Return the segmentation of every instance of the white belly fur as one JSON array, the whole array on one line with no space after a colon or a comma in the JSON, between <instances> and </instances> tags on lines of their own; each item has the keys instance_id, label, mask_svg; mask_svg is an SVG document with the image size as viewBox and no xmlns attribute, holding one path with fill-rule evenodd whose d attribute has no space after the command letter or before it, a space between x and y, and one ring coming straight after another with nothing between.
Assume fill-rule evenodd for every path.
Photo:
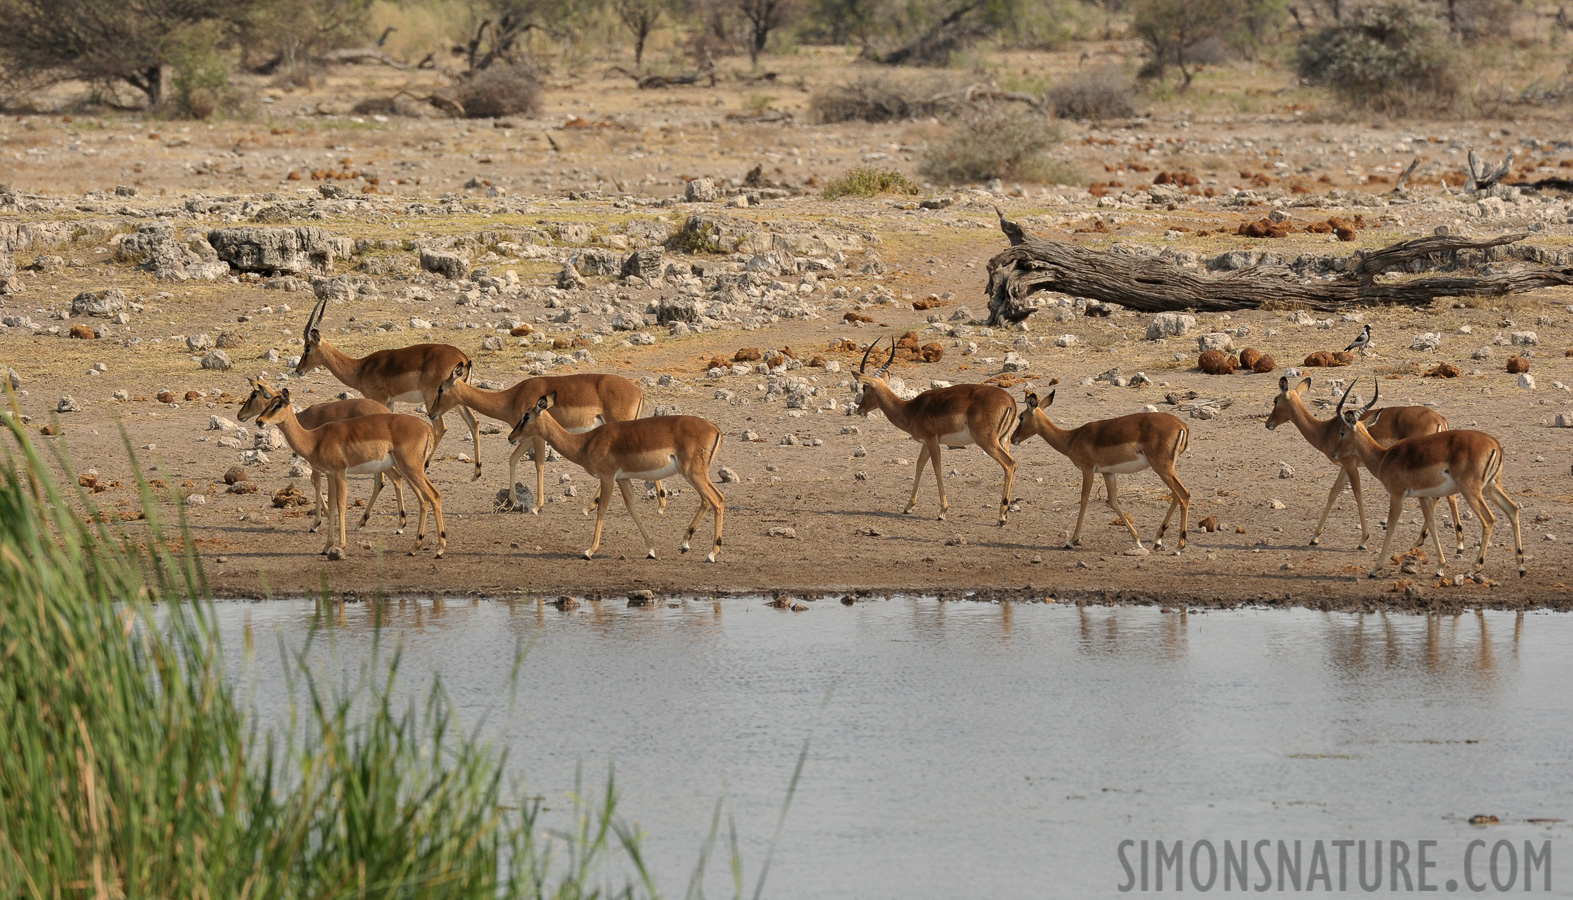
<instances>
[{"instance_id":1,"label":"white belly fur","mask_svg":"<svg viewBox=\"0 0 1573 900\"><path fill-rule=\"evenodd\" d=\"M371 461L348 467L346 471L346 475L357 476L368 476L393 469L395 464L391 453L379 460Z\"/></svg>"},{"instance_id":2,"label":"white belly fur","mask_svg":"<svg viewBox=\"0 0 1573 900\"><path fill-rule=\"evenodd\" d=\"M419 390L415 390L399 395L390 398L389 403L396 402L416 403L417 404L424 402L424 398L422 394Z\"/></svg>"},{"instance_id":3,"label":"white belly fur","mask_svg":"<svg viewBox=\"0 0 1573 900\"><path fill-rule=\"evenodd\" d=\"M1406 497L1441 498L1460 492L1450 472L1443 475L1443 481L1437 486L1415 490L1409 490L1404 493Z\"/></svg>"},{"instance_id":4,"label":"white belly fur","mask_svg":"<svg viewBox=\"0 0 1573 900\"><path fill-rule=\"evenodd\" d=\"M973 445L975 441L968 430L965 430L952 434L940 435L937 440L940 445L950 448L956 448Z\"/></svg>"},{"instance_id":5,"label":"white belly fur","mask_svg":"<svg viewBox=\"0 0 1573 900\"><path fill-rule=\"evenodd\" d=\"M565 428L566 431L575 434L584 434L606 423L604 418L599 415L595 417L593 424L586 426L570 428Z\"/></svg>"},{"instance_id":6,"label":"white belly fur","mask_svg":"<svg viewBox=\"0 0 1573 900\"><path fill-rule=\"evenodd\" d=\"M619 470L615 475L616 480L627 479L649 481L657 481L671 478L678 474L679 469L676 456L669 456L669 463L660 469L647 471L627 471Z\"/></svg>"},{"instance_id":7,"label":"white belly fur","mask_svg":"<svg viewBox=\"0 0 1573 900\"><path fill-rule=\"evenodd\" d=\"M1107 466L1101 466L1095 467L1094 472L1101 474L1129 474L1143 471L1149 467L1149 462L1143 453L1138 452L1135 459L1130 461Z\"/></svg>"}]
</instances>

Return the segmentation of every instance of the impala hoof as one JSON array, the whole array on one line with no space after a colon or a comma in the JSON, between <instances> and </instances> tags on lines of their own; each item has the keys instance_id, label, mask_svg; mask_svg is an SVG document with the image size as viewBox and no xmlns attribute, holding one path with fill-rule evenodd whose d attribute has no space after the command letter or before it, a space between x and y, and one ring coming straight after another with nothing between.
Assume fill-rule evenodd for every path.
<instances>
[{"instance_id":1,"label":"impala hoof","mask_svg":"<svg viewBox=\"0 0 1573 900\"><path fill-rule=\"evenodd\" d=\"M1309 542L1309 546L1318 546L1320 542L1319 536L1313 536Z\"/></svg>"},{"instance_id":2,"label":"impala hoof","mask_svg":"<svg viewBox=\"0 0 1573 900\"><path fill-rule=\"evenodd\" d=\"M707 557L707 561L711 563L716 563L716 556L715 552L711 552Z\"/></svg>"},{"instance_id":3,"label":"impala hoof","mask_svg":"<svg viewBox=\"0 0 1573 900\"><path fill-rule=\"evenodd\" d=\"M686 554L690 549L689 543L686 541L680 545L680 552Z\"/></svg>"},{"instance_id":4,"label":"impala hoof","mask_svg":"<svg viewBox=\"0 0 1573 900\"><path fill-rule=\"evenodd\" d=\"M442 559L444 556L445 550L439 549L433 559Z\"/></svg>"},{"instance_id":5,"label":"impala hoof","mask_svg":"<svg viewBox=\"0 0 1573 900\"><path fill-rule=\"evenodd\" d=\"M395 530L395 534L400 535L404 534L405 528L402 526Z\"/></svg>"},{"instance_id":6,"label":"impala hoof","mask_svg":"<svg viewBox=\"0 0 1573 900\"><path fill-rule=\"evenodd\" d=\"M1374 569L1368 572L1368 578L1372 579L1376 579L1380 577L1380 576L1377 570Z\"/></svg>"},{"instance_id":7,"label":"impala hoof","mask_svg":"<svg viewBox=\"0 0 1573 900\"><path fill-rule=\"evenodd\" d=\"M1357 546L1357 550L1364 551L1368 549L1367 545L1367 541L1364 540Z\"/></svg>"},{"instance_id":8,"label":"impala hoof","mask_svg":"<svg viewBox=\"0 0 1573 900\"><path fill-rule=\"evenodd\" d=\"M655 559L657 555L653 547L648 550L647 557L649 559Z\"/></svg>"},{"instance_id":9,"label":"impala hoof","mask_svg":"<svg viewBox=\"0 0 1573 900\"><path fill-rule=\"evenodd\" d=\"M330 547L326 552L327 558L331 561L337 561L343 559L346 554L344 548L338 547Z\"/></svg>"},{"instance_id":10,"label":"impala hoof","mask_svg":"<svg viewBox=\"0 0 1573 900\"><path fill-rule=\"evenodd\" d=\"M586 550L583 554L583 558L587 560L592 559L592 551Z\"/></svg>"},{"instance_id":11,"label":"impala hoof","mask_svg":"<svg viewBox=\"0 0 1573 900\"><path fill-rule=\"evenodd\" d=\"M1518 574L1520 578L1526 577L1527 573L1527 569L1523 567L1519 567Z\"/></svg>"}]
</instances>

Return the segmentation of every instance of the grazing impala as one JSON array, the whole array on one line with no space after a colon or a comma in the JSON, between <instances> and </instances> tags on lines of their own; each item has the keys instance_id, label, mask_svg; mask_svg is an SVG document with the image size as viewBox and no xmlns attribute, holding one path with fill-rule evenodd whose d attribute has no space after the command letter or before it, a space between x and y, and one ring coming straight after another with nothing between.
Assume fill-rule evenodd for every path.
<instances>
[{"instance_id":1,"label":"grazing impala","mask_svg":"<svg viewBox=\"0 0 1573 900\"><path fill-rule=\"evenodd\" d=\"M348 475L366 475L391 469L410 484L418 500L418 528L413 556L422 546L428 503L433 507L438 535L436 558L442 558L447 543L440 495L425 474L425 464L435 440L431 427L420 417L395 414L376 414L326 423L311 431L302 426L291 405L289 389L284 389L256 416L259 425L277 424L293 450L308 461L314 470L324 472L328 480L329 540L322 552L334 560L347 554L345 519Z\"/></svg>"},{"instance_id":2,"label":"grazing impala","mask_svg":"<svg viewBox=\"0 0 1573 900\"><path fill-rule=\"evenodd\" d=\"M360 358L350 357L323 340L319 328L327 301L323 298L314 308L304 329L304 351L295 370L298 377L320 366L328 369L338 380L369 398L390 406L395 402L424 403L429 411L436 401L438 389L457 367L463 367L466 380L472 365L470 358L456 347L443 344L421 344L377 351ZM479 480L481 473L478 423L470 411L460 406L459 414L470 430L476 448L473 480ZM434 453L446 430L445 421L438 417L433 423L435 439L431 449Z\"/></svg>"},{"instance_id":3,"label":"grazing impala","mask_svg":"<svg viewBox=\"0 0 1573 900\"><path fill-rule=\"evenodd\" d=\"M1338 465L1339 471L1310 541L1313 546L1318 544L1330 511L1347 481L1353 493L1361 528L1361 539L1357 549L1365 550L1370 537L1364 508L1357 456L1335 457L1341 423L1337 416L1324 420L1316 419L1302 400L1312 383L1308 377L1291 388L1287 377L1280 377L1278 394L1265 426L1270 430L1291 421L1308 443ZM1374 440L1385 447L1402 439L1447 431L1447 419L1434 410L1421 406L1407 406L1372 410L1364 414L1361 420ZM1464 536L1456 496L1448 498L1457 537L1457 553L1464 553ZM1426 536L1424 530L1416 546L1423 544Z\"/></svg>"},{"instance_id":4,"label":"grazing impala","mask_svg":"<svg viewBox=\"0 0 1573 900\"><path fill-rule=\"evenodd\" d=\"M915 506L925 464L931 462L938 488L940 504L939 520L944 520L948 509L941 464L941 446L957 449L974 443L1003 468L1004 480L999 510L999 525L1004 526L1009 509L1016 464L1004 442L1018 422L1015 402L1005 390L988 384L964 384L924 391L909 401L900 399L889 386L887 378L896 353L896 342L893 337L890 358L872 375L865 369L875 343L870 344L855 376L863 391L855 412L865 417L877 408L894 425L921 444L911 497L903 513L910 513Z\"/></svg>"},{"instance_id":5,"label":"grazing impala","mask_svg":"<svg viewBox=\"0 0 1573 900\"><path fill-rule=\"evenodd\" d=\"M592 544L583 554L589 560L598 549L614 482L621 491L627 510L646 541L649 558L655 558L654 542L636 512L631 493L631 480L657 481L680 474L700 493L700 507L686 532L680 551L687 553L694 533L708 510L714 510L715 526L714 543L707 560L714 563L721 544L725 498L711 483L709 470L721 441L721 430L707 420L692 416L664 416L620 422L610 422L580 435L570 432L547 412L557 403L556 393L548 393L525 412L508 437L511 444L521 446L526 438L542 438L556 451L598 479L597 515Z\"/></svg>"},{"instance_id":6,"label":"grazing impala","mask_svg":"<svg viewBox=\"0 0 1573 900\"><path fill-rule=\"evenodd\" d=\"M310 430L328 422L375 414L388 414L392 411L384 404L368 399L352 399L316 404L298 413L297 418L302 427ZM241 423L258 414L279 395L268 385L256 379L249 379L252 390L236 417ZM308 530L316 534L326 517L327 511L323 487L324 474L313 468L311 477L315 496L314 514L317 518ZM374 486L358 528L364 528L384 485L384 472L380 471L374 475ZM407 523L402 482L396 475L391 475L399 511L399 526L395 533L402 534Z\"/></svg>"},{"instance_id":7,"label":"grazing impala","mask_svg":"<svg viewBox=\"0 0 1573 900\"><path fill-rule=\"evenodd\" d=\"M549 415L571 433L583 433L609 422L631 421L640 417L644 406L643 391L630 380L613 374L578 374L528 378L503 391L489 391L471 386L463 380L469 371L463 366L457 366L439 388L435 404L428 408L434 421L454 407L459 406L513 425L544 396L552 393L558 398ZM525 453L532 448L536 474L535 504L530 512L536 515L544 505L545 439L537 435L531 444L519 443L509 457L509 497L516 506L520 501L515 493L517 465ZM657 482L658 510L664 514L666 503L665 493Z\"/></svg>"},{"instance_id":8,"label":"grazing impala","mask_svg":"<svg viewBox=\"0 0 1573 900\"><path fill-rule=\"evenodd\" d=\"M1435 537L1440 577L1444 560L1440 534L1435 531L1434 512L1437 499L1461 493L1480 519L1482 530L1480 549L1472 572L1481 572L1496 518L1485 502L1486 495L1508 516L1512 527L1520 577L1526 575L1518 507L1502 489L1503 448L1498 440L1480 431L1451 430L1404 439L1385 448L1374 439L1361 417L1379 398L1379 382L1370 401L1361 411L1343 409L1353 384L1346 390L1335 412L1340 425L1335 455L1341 458L1355 455L1384 486L1390 496L1387 530L1379 557L1368 575L1375 579L1387 559L1405 497L1419 498L1426 527Z\"/></svg>"},{"instance_id":9,"label":"grazing impala","mask_svg":"<svg viewBox=\"0 0 1573 900\"><path fill-rule=\"evenodd\" d=\"M1070 459L1083 475L1080 509L1075 530L1065 547L1078 546L1095 476L1101 473L1106 485L1108 506L1118 515L1141 550L1142 546L1137 528L1118 503L1116 476L1152 469L1172 493L1171 504L1157 532L1155 547L1162 550L1163 538L1176 508L1180 511L1179 549L1183 550L1187 542L1189 493L1174 470L1178 457L1188 448L1188 426L1170 413L1140 413L1090 422L1073 429L1062 429L1052 423L1042 408L1052 405L1056 393L1052 390L1041 403L1035 392L1026 392L1027 411L1010 440L1016 445L1037 434L1053 448Z\"/></svg>"}]
</instances>

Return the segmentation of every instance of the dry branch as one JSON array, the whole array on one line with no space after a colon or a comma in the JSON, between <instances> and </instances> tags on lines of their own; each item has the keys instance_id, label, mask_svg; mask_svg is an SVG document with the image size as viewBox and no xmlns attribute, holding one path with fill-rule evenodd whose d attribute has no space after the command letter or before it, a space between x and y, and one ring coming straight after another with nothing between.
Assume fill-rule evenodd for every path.
<instances>
[{"instance_id":1,"label":"dry branch","mask_svg":"<svg viewBox=\"0 0 1573 900\"><path fill-rule=\"evenodd\" d=\"M1523 240L1525 233L1478 240L1459 236L1432 236L1406 241L1375 251L1357 253L1348 273L1327 280L1301 280L1283 266L1263 265L1247 267L1216 276L1191 271L1166 259L1094 250L1074 244L1032 237L1001 216L1001 226L1014 245L989 260L989 325L1021 321L1037 310L1027 302L1033 293L1045 290L1119 305L1142 312L1180 311L1225 312L1260 308L1266 303L1293 305L1323 311L1378 304L1425 306L1439 296L1496 296L1573 284L1573 268L1537 268L1475 276L1431 276L1399 281L1376 281L1379 275L1402 268L1414 260L1463 250L1495 247Z\"/></svg>"},{"instance_id":2,"label":"dry branch","mask_svg":"<svg viewBox=\"0 0 1573 900\"><path fill-rule=\"evenodd\" d=\"M1515 150L1511 147L1501 165L1494 168L1488 163L1483 163L1475 151L1471 149L1468 156L1469 177L1466 181L1465 190L1472 193L1488 190L1494 185L1503 179L1511 169L1515 156Z\"/></svg>"}]
</instances>

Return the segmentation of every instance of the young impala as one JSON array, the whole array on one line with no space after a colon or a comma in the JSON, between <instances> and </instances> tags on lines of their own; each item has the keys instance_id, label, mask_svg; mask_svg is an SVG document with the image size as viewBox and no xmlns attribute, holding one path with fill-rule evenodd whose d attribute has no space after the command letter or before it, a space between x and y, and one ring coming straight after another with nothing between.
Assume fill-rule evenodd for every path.
<instances>
[{"instance_id":1,"label":"young impala","mask_svg":"<svg viewBox=\"0 0 1573 900\"><path fill-rule=\"evenodd\" d=\"M1041 403L1035 392L1026 392L1027 411L1010 441L1017 445L1037 434L1054 449L1069 458L1083 474L1080 509L1075 530L1065 547L1078 546L1095 474L1104 476L1108 505L1124 523L1140 550L1142 546L1137 528L1118 503L1116 476L1151 468L1171 491L1172 500L1156 536L1155 547L1161 550L1165 533L1177 507L1180 512L1179 550L1187 544L1189 493L1174 470L1178 458L1188 447L1188 426L1178 418L1166 413L1140 413L1090 422L1072 429L1062 429L1052 423L1042 408L1052 405L1056 392L1052 391Z\"/></svg>"},{"instance_id":2,"label":"young impala","mask_svg":"<svg viewBox=\"0 0 1573 900\"><path fill-rule=\"evenodd\" d=\"M1498 440L1480 431L1451 430L1404 439L1385 448L1374 439L1361 417L1379 398L1379 382L1370 401L1361 411L1343 409L1353 384L1346 390L1335 411L1340 427L1335 455L1341 458L1356 456L1383 485L1390 496L1387 530L1379 557L1368 575L1375 579L1386 562L1405 497L1419 498L1426 528L1435 536L1439 576L1445 559L1439 533L1435 532L1434 511L1438 499L1461 493L1480 519L1482 530L1481 545L1472 572L1482 571L1496 518L1486 504L1486 495L1508 516L1512 527L1520 577L1526 575L1518 507L1502 489L1503 448Z\"/></svg>"},{"instance_id":3,"label":"young impala","mask_svg":"<svg viewBox=\"0 0 1573 900\"><path fill-rule=\"evenodd\" d=\"M715 524L714 543L707 560L714 563L721 544L725 498L711 483L709 470L721 441L721 432L713 423L695 416L663 416L606 424L582 434L573 434L546 412L558 402L555 393L548 393L525 412L508 437L511 444L519 446L528 438L538 437L599 481L596 524L591 545L583 554L589 560L598 549L614 483L620 490L629 513L645 540L649 558L655 558L654 543L636 511L631 492L631 480L657 481L680 474L700 493L700 507L687 530L680 550L686 553L694 533L708 510L714 510Z\"/></svg>"},{"instance_id":4,"label":"young impala","mask_svg":"<svg viewBox=\"0 0 1573 900\"><path fill-rule=\"evenodd\" d=\"M1005 443L1019 417L1013 400L1003 388L984 384L964 384L924 391L909 401L900 399L889 386L887 378L896 353L896 340L892 338L891 354L885 365L870 375L865 368L875 343L870 344L855 376L863 391L855 412L865 417L877 408L895 426L921 445L917 462L912 493L904 513L910 513L915 507L925 463L931 463L938 488L940 504L939 520L944 520L948 508L941 463L941 446L957 449L974 443L1002 467L1004 474L998 524L1004 526L1009 509L1016 464Z\"/></svg>"},{"instance_id":5,"label":"young impala","mask_svg":"<svg viewBox=\"0 0 1573 900\"><path fill-rule=\"evenodd\" d=\"M347 554L345 527L348 475L366 475L391 469L412 486L418 500L418 528L413 556L422 547L428 503L433 507L438 535L436 558L442 558L447 543L440 494L425 475L425 464L435 440L431 427L420 417L395 414L375 414L323 424L313 431L303 428L290 403L290 391L284 388L259 414L256 421L261 425L277 424L293 450L308 461L314 470L323 472L328 480L329 506L329 540L322 552L335 560Z\"/></svg>"},{"instance_id":6,"label":"young impala","mask_svg":"<svg viewBox=\"0 0 1573 900\"><path fill-rule=\"evenodd\" d=\"M1302 400L1312 383L1308 377L1291 388L1287 377L1280 377L1278 395L1265 425L1271 431L1286 422L1292 422L1307 442L1339 466L1339 474L1333 484L1310 541L1313 546L1318 544L1330 511L1347 481L1353 493L1361 528L1361 539L1357 549L1365 550L1370 537L1364 508L1357 456L1335 457L1341 423L1337 416L1324 420L1316 419ZM1433 410L1421 405L1370 410L1361 417L1373 439L1384 446L1407 438L1447 431L1447 419ZM1448 496L1448 500L1457 537L1457 553L1464 553L1464 535L1456 497ZM1424 543L1426 535L1422 532L1417 547Z\"/></svg>"},{"instance_id":7,"label":"young impala","mask_svg":"<svg viewBox=\"0 0 1573 900\"><path fill-rule=\"evenodd\" d=\"M294 372L298 376L305 375L320 366L326 368L341 382L368 398L390 406L395 402L424 403L429 411L436 401L438 389L457 367L464 368L464 378L468 379L472 364L470 358L456 347L443 344L421 344L377 351L360 358L350 357L323 340L319 327L328 301L324 299L318 302L307 322L304 333L304 351ZM469 429L475 444L474 481L481 476L478 423L468 409L460 407L459 414ZM444 421L439 417L433 421L434 436L433 453L447 430Z\"/></svg>"},{"instance_id":8,"label":"young impala","mask_svg":"<svg viewBox=\"0 0 1573 900\"><path fill-rule=\"evenodd\" d=\"M376 401L362 398L316 404L298 413L297 418L302 427L310 430L328 422L375 414L388 414L392 411L385 405ZM252 391L238 412L237 420L243 422L258 414L277 397L277 392L268 385L256 379L249 379ZM314 469L311 476L315 497L314 515L316 519L308 530L316 534L326 517L327 511L323 487L324 474ZM357 528L364 528L384 485L384 472L380 471L374 475L373 490ZM396 474L387 473L393 484L399 511L399 525L396 533L402 534L407 523L402 483Z\"/></svg>"},{"instance_id":9,"label":"young impala","mask_svg":"<svg viewBox=\"0 0 1573 900\"><path fill-rule=\"evenodd\" d=\"M549 415L571 433L583 433L609 422L631 421L640 417L644 406L642 389L628 379L613 374L577 374L528 378L503 391L489 391L473 387L463 380L468 371L465 367L456 367L439 388L436 401L429 409L433 420L439 419L453 407L459 406L511 425L515 423L545 395L554 394L558 398ZM533 449L536 478L535 505L529 511L537 515L545 503L544 487L545 440L538 436L529 444L520 443L509 456L509 496L515 505L520 502L515 492L517 465L525 453ZM658 511L664 515L666 503L665 492L657 482Z\"/></svg>"}]
</instances>

